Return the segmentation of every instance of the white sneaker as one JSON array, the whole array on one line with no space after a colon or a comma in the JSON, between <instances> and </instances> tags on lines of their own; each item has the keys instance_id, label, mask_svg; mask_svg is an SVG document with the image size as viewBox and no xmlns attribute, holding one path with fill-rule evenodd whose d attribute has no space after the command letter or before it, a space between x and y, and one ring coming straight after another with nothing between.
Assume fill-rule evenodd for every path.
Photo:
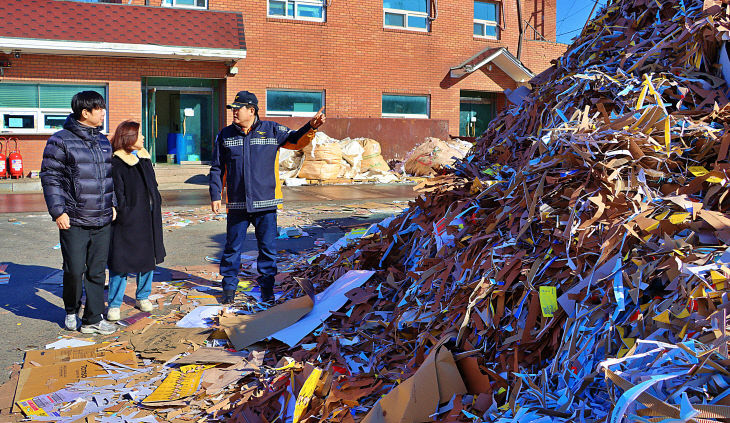
<instances>
[{"instance_id":1,"label":"white sneaker","mask_svg":"<svg viewBox=\"0 0 730 423\"><path fill-rule=\"evenodd\" d=\"M81 325L80 331L85 334L94 334L109 335L115 332L118 326L103 319L101 321L95 324Z\"/></svg>"},{"instance_id":2,"label":"white sneaker","mask_svg":"<svg viewBox=\"0 0 730 423\"><path fill-rule=\"evenodd\" d=\"M67 314L65 320L65 328L70 331L76 331L78 328L78 318L76 314Z\"/></svg>"},{"instance_id":3,"label":"white sneaker","mask_svg":"<svg viewBox=\"0 0 730 423\"><path fill-rule=\"evenodd\" d=\"M120 320L120 308L114 307L115 308L110 308L108 309L106 319L109 321L116 321Z\"/></svg>"},{"instance_id":4,"label":"white sneaker","mask_svg":"<svg viewBox=\"0 0 730 423\"><path fill-rule=\"evenodd\" d=\"M136 300L136 307L142 311L145 312L150 312L153 310L153 306L149 299L144 299L140 300Z\"/></svg>"}]
</instances>

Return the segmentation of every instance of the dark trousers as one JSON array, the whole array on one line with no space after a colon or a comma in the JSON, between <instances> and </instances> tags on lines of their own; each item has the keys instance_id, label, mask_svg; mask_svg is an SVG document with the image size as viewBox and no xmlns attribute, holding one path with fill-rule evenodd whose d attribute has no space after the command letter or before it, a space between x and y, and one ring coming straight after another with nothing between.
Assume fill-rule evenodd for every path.
<instances>
[{"instance_id":1,"label":"dark trousers","mask_svg":"<svg viewBox=\"0 0 730 423\"><path fill-rule=\"evenodd\" d=\"M238 283L238 275L240 268L241 260L240 256L242 252L247 230L250 224L254 225L258 248L257 268L260 275L258 282L262 288L273 288L275 280L274 278L277 273L275 241L278 235L276 210L270 211L250 213L236 209L228 211L226 242L220 265L220 272L223 277L223 290L236 290Z\"/></svg>"},{"instance_id":2,"label":"dark trousers","mask_svg":"<svg viewBox=\"0 0 730 423\"><path fill-rule=\"evenodd\" d=\"M66 314L76 314L80 310L82 293L84 288L86 292L86 302L82 320L82 324L95 324L101 320L105 305L104 287L105 283L105 273L111 236L111 224L101 227L86 227L72 226L66 230L60 230L60 241L63 260L63 297ZM83 280L84 274L86 276L84 285Z\"/></svg>"}]
</instances>

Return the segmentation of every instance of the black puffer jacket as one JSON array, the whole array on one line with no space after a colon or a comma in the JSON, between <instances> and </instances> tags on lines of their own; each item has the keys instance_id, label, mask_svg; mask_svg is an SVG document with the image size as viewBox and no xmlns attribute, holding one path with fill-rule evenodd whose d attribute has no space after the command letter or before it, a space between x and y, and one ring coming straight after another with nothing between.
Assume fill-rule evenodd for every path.
<instances>
[{"instance_id":1,"label":"black puffer jacket","mask_svg":"<svg viewBox=\"0 0 730 423\"><path fill-rule=\"evenodd\" d=\"M109 140L97 128L85 127L70 115L64 125L64 129L52 135L48 140L44 150L40 176L46 203L50 214L55 221L62 213L67 213L73 226L90 226L97 227L112 223L112 207L117 207L113 186L111 159L112 159L112 150Z\"/></svg>"}]
</instances>

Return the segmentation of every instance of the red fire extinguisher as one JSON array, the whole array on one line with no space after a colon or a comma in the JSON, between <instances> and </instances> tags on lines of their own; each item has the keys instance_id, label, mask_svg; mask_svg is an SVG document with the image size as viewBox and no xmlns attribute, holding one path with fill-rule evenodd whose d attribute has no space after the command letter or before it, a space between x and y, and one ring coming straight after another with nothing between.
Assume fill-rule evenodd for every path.
<instances>
[{"instance_id":1,"label":"red fire extinguisher","mask_svg":"<svg viewBox=\"0 0 730 423\"><path fill-rule=\"evenodd\" d=\"M17 138L13 139L9 138L6 144L6 152L9 148L9 142L12 141L15 143L15 147L8 155L9 169L10 177L23 178L23 164L22 157L18 148Z\"/></svg>"},{"instance_id":2,"label":"red fire extinguisher","mask_svg":"<svg viewBox=\"0 0 730 423\"><path fill-rule=\"evenodd\" d=\"M4 137L0 137L0 178L3 179L7 177L6 161L6 157L4 153L3 152L3 143L4 141L6 147L7 145L7 141Z\"/></svg>"}]
</instances>

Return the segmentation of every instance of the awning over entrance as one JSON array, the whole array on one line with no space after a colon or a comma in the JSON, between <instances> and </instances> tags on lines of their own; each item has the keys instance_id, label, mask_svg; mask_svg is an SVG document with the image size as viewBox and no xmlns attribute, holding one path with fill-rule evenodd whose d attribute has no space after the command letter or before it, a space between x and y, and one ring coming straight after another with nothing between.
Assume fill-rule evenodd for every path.
<instances>
[{"instance_id":1,"label":"awning over entrance","mask_svg":"<svg viewBox=\"0 0 730 423\"><path fill-rule=\"evenodd\" d=\"M199 10L53 0L1 0L0 8L0 51L11 52L70 55L113 56L235 61L246 57L246 49L242 13Z\"/></svg>"},{"instance_id":2,"label":"awning over entrance","mask_svg":"<svg viewBox=\"0 0 730 423\"><path fill-rule=\"evenodd\" d=\"M492 63L498 67L514 80L519 83L526 83L535 76L532 72L528 69L513 55L504 47L498 48L489 48L482 51L467 60L458 66L450 69L450 74L452 78L459 78L478 70L485 65Z\"/></svg>"}]
</instances>

